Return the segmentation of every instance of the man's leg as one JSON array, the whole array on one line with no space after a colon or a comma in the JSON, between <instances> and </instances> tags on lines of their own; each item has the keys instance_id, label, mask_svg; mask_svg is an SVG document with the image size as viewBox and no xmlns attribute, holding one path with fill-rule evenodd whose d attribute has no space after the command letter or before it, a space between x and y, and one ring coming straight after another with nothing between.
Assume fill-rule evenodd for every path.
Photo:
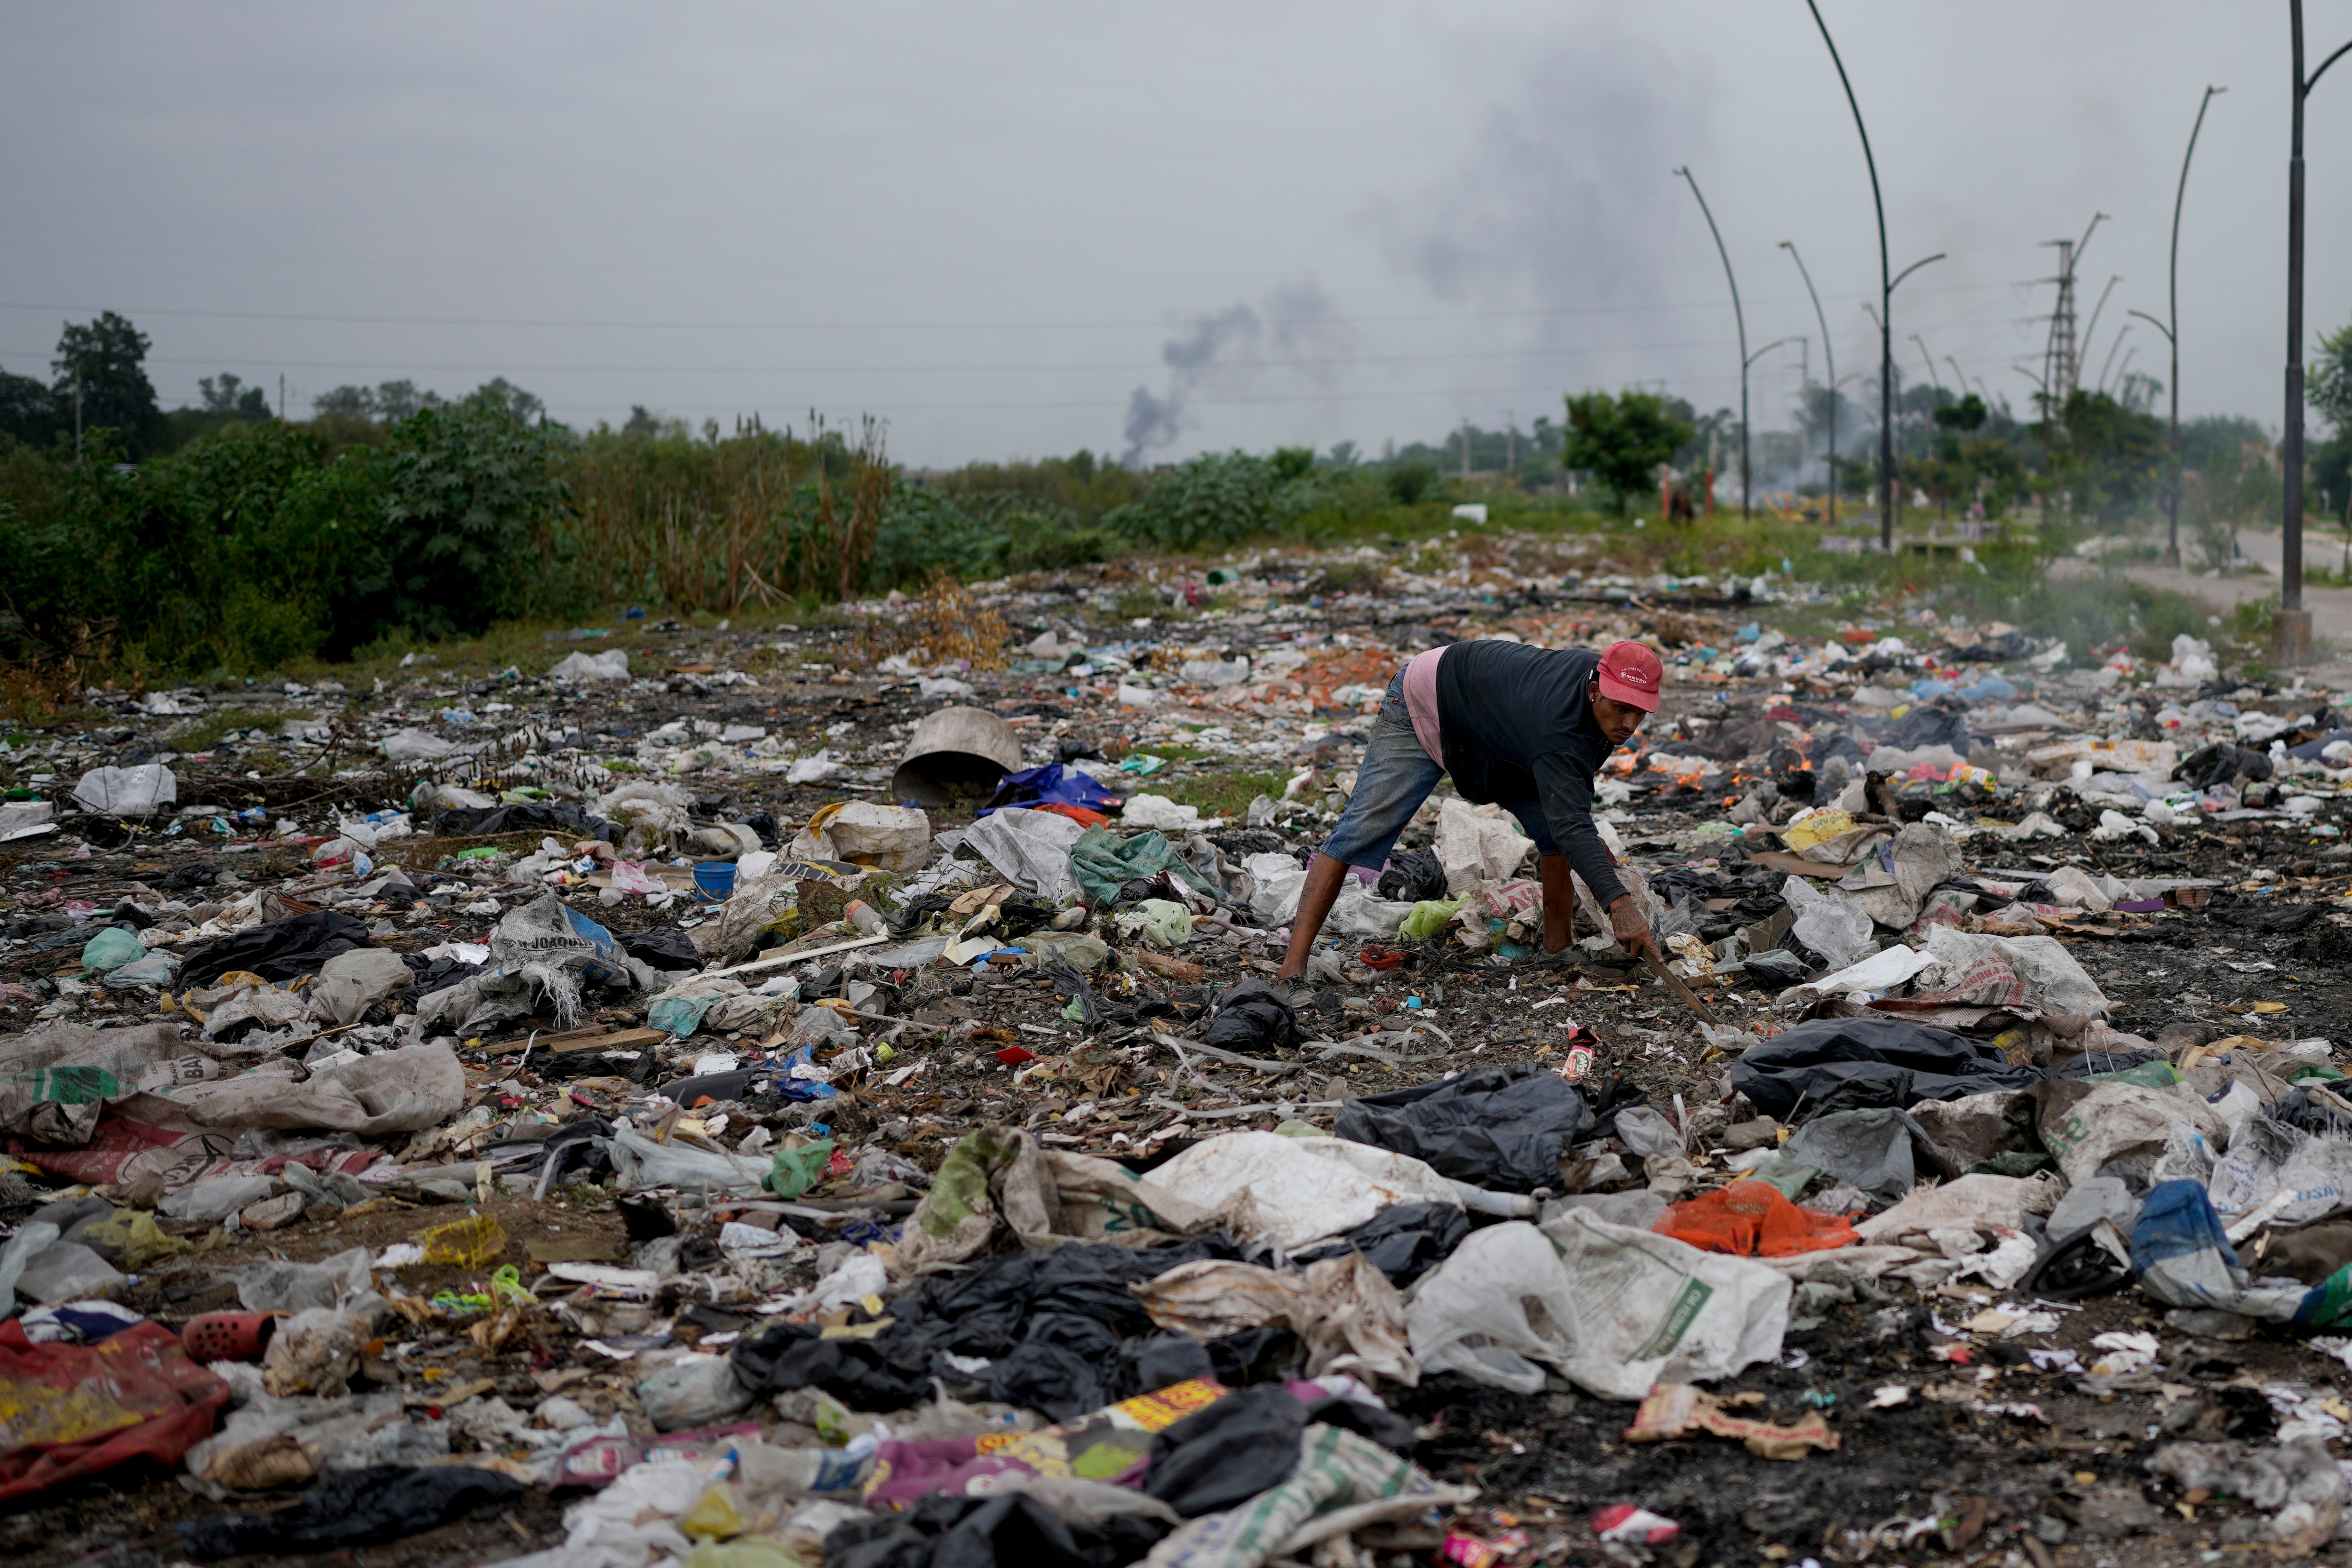
<instances>
[{"instance_id":1,"label":"man's leg","mask_svg":"<svg viewBox=\"0 0 2352 1568\"><path fill-rule=\"evenodd\" d=\"M1303 973L1315 940L1352 866L1380 867L1386 861L1397 837L1443 776L1444 768L1426 754L1412 729L1403 700L1401 670L1381 704L1358 773L1358 780L1338 826L1310 862L1293 922L1291 939L1276 978L1286 979Z\"/></svg>"},{"instance_id":2,"label":"man's leg","mask_svg":"<svg viewBox=\"0 0 2352 1568\"><path fill-rule=\"evenodd\" d=\"M1556 952L1566 947L1573 939L1574 898L1570 869L1565 857L1556 853L1538 857L1538 870L1543 894L1543 948L1548 952Z\"/></svg>"},{"instance_id":3,"label":"man's leg","mask_svg":"<svg viewBox=\"0 0 2352 1568\"><path fill-rule=\"evenodd\" d=\"M1312 858L1293 922L1291 939L1276 978L1289 978L1303 973L1315 940L1338 895L1349 868L1346 863L1318 850Z\"/></svg>"}]
</instances>

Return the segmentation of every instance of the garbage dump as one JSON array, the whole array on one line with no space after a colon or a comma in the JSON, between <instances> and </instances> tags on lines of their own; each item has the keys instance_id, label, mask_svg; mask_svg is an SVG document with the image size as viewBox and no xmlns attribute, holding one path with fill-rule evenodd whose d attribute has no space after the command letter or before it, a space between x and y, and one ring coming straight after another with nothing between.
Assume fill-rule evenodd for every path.
<instances>
[{"instance_id":1,"label":"garbage dump","mask_svg":"<svg viewBox=\"0 0 2352 1568\"><path fill-rule=\"evenodd\" d=\"M1572 575L1558 586L1386 562L1374 592L1323 593L1327 558L1297 550L1228 561L1139 619L1106 566L980 586L1005 639L944 660L898 634L908 603L853 603L825 627L635 621L603 651L467 677L422 660L364 689L286 689L302 722L222 727L246 689L89 693L87 711L5 735L0 932L0 1547L12 1562L390 1559L577 1568L1786 1562L2082 1563L2325 1552L2342 1532L2352 1447L2352 995L2347 693L2232 678L2192 638L2169 665L2071 667L2065 647L1907 604L1858 618L1802 584ZM1438 790L1380 864L1348 876L1301 976L1277 975L1316 851L1347 804L1390 679L1416 652L1495 636L1554 648L1644 641L1666 670L1659 710L1601 769L1595 820L1663 962L1637 962L1586 891L1562 948L1548 949L1540 857L1512 813Z\"/></svg>"}]
</instances>

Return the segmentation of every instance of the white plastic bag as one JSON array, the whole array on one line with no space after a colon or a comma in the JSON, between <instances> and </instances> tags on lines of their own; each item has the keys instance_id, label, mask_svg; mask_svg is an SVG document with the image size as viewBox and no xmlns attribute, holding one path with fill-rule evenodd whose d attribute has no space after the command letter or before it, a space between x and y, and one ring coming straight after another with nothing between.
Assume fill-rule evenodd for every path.
<instances>
[{"instance_id":1,"label":"white plastic bag","mask_svg":"<svg viewBox=\"0 0 2352 1568\"><path fill-rule=\"evenodd\" d=\"M1790 906L1797 911L1790 934L1838 969L1852 965L1874 949L1872 918L1843 896L1818 890L1808 879L1790 875L1780 890Z\"/></svg>"},{"instance_id":2,"label":"white plastic bag","mask_svg":"<svg viewBox=\"0 0 2352 1568\"><path fill-rule=\"evenodd\" d=\"M574 651L551 668L549 678L582 680L627 680L630 677L627 653L620 648L596 654Z\"/></svg>"},{"instance_id":3,"label":"white plastic bag","mask_svg":"<svg viewBox=\"0 0 2352 1568\"><path fill-rule=\"evenodd\" d=\"M1293 1138L1272 1132L1250 1131L1221 1134L1196 1144L1153 1170L1151 1179L1157 1186L1218 1215L1220 1222L1235 1236L1295 1251L1363 1224L1386 1207L1408 1203L1460 1201L1448 1182L1423 1161L1337 1138Z\"/></svg>"},{"instance_id":4,"label":"white plastic bag","mask_svg":"<svg viewBox=\"0 0 2352 1568\"><path fill-rule=\"evenodd\" d=\"M1254 889L1249 900L1250 912L1262 927L1270 928L1289 923L1295 917L1307 874L1290 855L1273 852L1247 855L1242 868L1252 877Z\"/></svg>"},{"instance_id":5,"label":"white plastic bag","mask_svg":"<svg viewBox=\"0 0 2352 1568\"><path fill-rule=\"evenodd\" d=\"M1433 847L1445 872L1448 896L1454 896L1478 881L1500 881L1512 878L1534 847L1509 815L1497 805L1473 806L1458 798L1447 798L1441 806Z\"/></svg>"},{"instance_id":6,"label":"white plastic bag","mask_svg":"<svg viewBox=\"0 0 2352 1568\"><path fill-rule=\"evenodd\" d=\"M773 1168L772 1161L694 1149L678 1142L657 1143L625 1121L617 1124L612 1142L612 1157L625 1188L632 1190L665 1185L689 1192L727 1191L758 1194Z\"/></svg>"},{"instance_id":7,"label":"white plastic bag","mask_svg":"<svg viewBox=\"0 0 2352 1568\"><path fill-rule=\"evenodd\" d=\"M1407 1322L1413 1354L1423 1373L1455 1370L1475 1381L1525 1394L1539 1392L1546 1377L1536 1359L1563 1369L1574 1359L1581 1334L1577 1300L1559 1255L1542 1231L1525 1222L1507 1222L1472 1232L1444 1263L1417 1282L1407 1305Z\"/></svg>"},{"instance_id":8,"label":"white plastic bag","mask_svg":"<svg viewBox=\"0 0 2352 1568\"><path fill-rule=\"evenodd\" d=\"M74 798L85 810L108 815L145 816L152 814L160 805L176 802L177 779L169 768L160 763L144 763L127 768L108 766L87 772L74 788Z\"/></svg>"},{"instance_id":9,"label":"white plastic bag","mask_svg":"<svg viewBox=\"0 0 2352 1568\"><path fill-rule=\"evenodd\" d=\"M1132 829L1188 830L1201 826L1200 808L1188 805L1181 805L1167 797L1149 793L1137 793L1125 802L1121 811L1122 826Z\"/></svg>"},{"instance_id":10,"label":"white plastic bag","mask_svg":"<svg viewBox=\"0 0 2352 1568\"><path fill-rule=\"evenodd\" d=\"M1069 869L1069 849L1087 830L1083 824L1059 814L1010 806L994 812L976 822L964 837L963 847L982 855L997 872L1025 889L1056 901L1074 898L1078 887Z\"/></svg>"}]
</instances>

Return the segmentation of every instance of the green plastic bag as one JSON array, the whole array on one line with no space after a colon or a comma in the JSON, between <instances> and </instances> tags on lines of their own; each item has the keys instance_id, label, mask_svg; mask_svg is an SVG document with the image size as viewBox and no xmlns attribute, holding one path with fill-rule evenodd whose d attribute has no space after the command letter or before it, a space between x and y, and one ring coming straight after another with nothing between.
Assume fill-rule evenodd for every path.
<instances>
[{"instance_id":1,"label":"green plastic bag","mask_svg":"<svg viewBox=\"0 0 2352 1568\"><path fill-rule=\"evenodd\" d=\"M1434 935L1461 910L1466 900L1428 900L1417 902L1400 925L1399 935L1402 940L1415 942L1424 941Z\"/></svg>"},{"instance_id":2,"label":"green plastic bag","mask_svg":"<svg viewBox=\"0 0 2352 1568\"><path fill-rule=\"evenodd\" d=\"M1160 830L1149 830L1123 839L1107 828L1090 828L1073 844L1069 852L1069 867L1088 904L1100 909L1115 904L1127 883L1165 873L1174 875L1204 894L1216 898L1218 891L1181 858Z\"/></svg>"},{"instance_id":3,"label":"green plastic bag","mask_svg":"<svg viewBox=\"0 0 2352 1568\"><path fill-rule=\"evenodd\" d=\"M136 935L119 927L110 926L97 932L84 946L80 961L87 971L110 972L146 956L147 950Z\"/></svg>"},{"instance_id":4,"label":"green plastic bag","mask_svg":"<svg viewBox=\"0 0 2352 1568\"><path fill-rule=\"evenodd\" d=\"M2128 1069L2110 1073L2088 1075L2084 1081L2124 1083L2151 1089L2163 1089L2183 1082L2180 1073L2168 1061L2158 1060L2145 1063Z\"/></svg>"},{"instance_id":5,"label":"green plastic bag","mask_svg":"<svg viewBox=\"0 0 2352 1568\"><path fill-rule=\"evenodd\" d=\"M695 1034L707 1012L722 997L718 993L706 995L667 996L656 999L649 1007L647 1024L673 1037L684 1037Z\"/></svg>"},{"instance_id":6,"label":"green plastic bag","mask_svg":"<svg viewBox=\"0 0 2352 1568\"><path fill-rule=\"evenodd\" d=\"M831 1140L820 1140L795 1149L779 1148L772 1152L773 1169L763 1184L782 1198L789 1200L799 1197L822 1178L831 1160L835 1145Z\"/></svg>"},{"instance_id":7,"label":"green plastic bag","mask_svg":"<svg viewBox=\"0 0 2352 1568\"><path fill-rule=\"evenodd\" d=\"M1150 899L1143 900L1118 916L1117 924L1121 933L1131 936L1139 932L1152 944L1165 948L1175 947L1190 940L1193 933L1193 921L1190 911L1181 905L1164 900Z\"/></svg>"}]
</instances>

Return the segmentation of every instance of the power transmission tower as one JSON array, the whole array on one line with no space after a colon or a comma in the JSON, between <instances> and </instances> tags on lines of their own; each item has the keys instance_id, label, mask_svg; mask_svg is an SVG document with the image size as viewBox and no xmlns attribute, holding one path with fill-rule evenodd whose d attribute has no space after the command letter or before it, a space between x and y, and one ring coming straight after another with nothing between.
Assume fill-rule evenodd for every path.
<instances>
[{"instance_id":1,"label":"power transmission tower","mask_svg":"<svg viewBox=\"0 0 2352 1568\"><path fill-rule=\"evenodd\" d=\"M2044 384L2052 415L2063 407L2079 384L2080 363L2075 292L2075 268L2092 232L2107 215L2095 214L2080 239L2046 241L2059 251L2059 270L2053 281L2058 289L2045 355Z\"/></svg>"}]
</instances>

